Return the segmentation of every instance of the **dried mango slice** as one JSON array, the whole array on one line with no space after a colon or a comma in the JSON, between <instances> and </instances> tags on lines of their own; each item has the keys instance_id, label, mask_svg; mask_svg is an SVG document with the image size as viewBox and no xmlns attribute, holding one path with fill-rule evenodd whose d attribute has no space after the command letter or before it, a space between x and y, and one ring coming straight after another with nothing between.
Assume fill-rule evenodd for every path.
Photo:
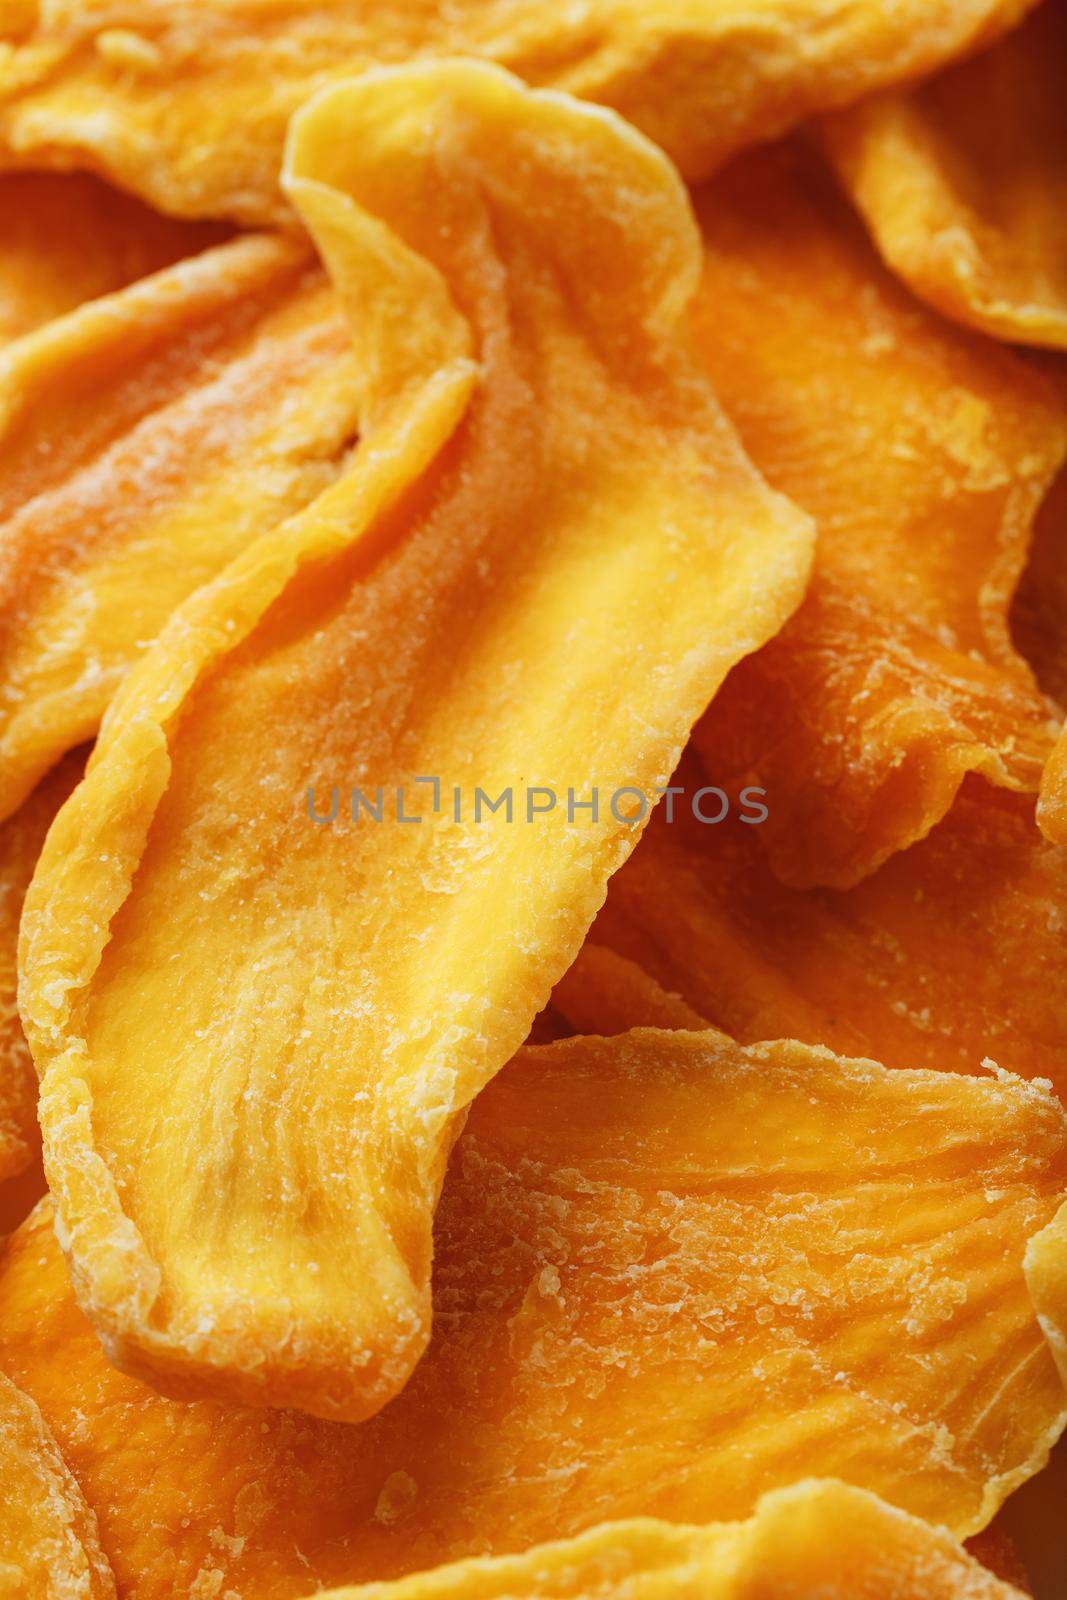
<instances>
[{"instance_id":1,"label":"dried mango slice","mask_svg":"<svg viewBox=\"0 0 1067 1600\"><path fill-rule=\"evenodd\" d=\"M355 371L351 342L335 296L305 244L268 235L229 242L61 318L8 347L2 358L3 407L0 448L0 818L11 814L64 751L93 735L118 681L180 601L255 537L316 497L343 469L355 429Z\"/></svg>"},{"instance_id":2,"label":"dried mango slice","mask_svg":"<svg viewBox=\"0 0 1067 1600\"><path fill-rule=\"evenodd\" d=\"M643 1026L672 1029L706 1029L707 1021L678 994L666 990L638 963L608 946L586 941L574 962L553 990L552 1007L566 1019L573 1033L607 1035Z\"/></svg>"},{"instance_id":3,"label":"dried mango slice","mask_svg":"<svg viewBox=\"0 0 1067 1600\"><path fill-rule=\"evenodd\" d=\"M12 817L0 824L0 1237L15 1229L46 1189L41 1162L41 1142L37 1119L37 1079L17 1010L17 953L18 931L24 897L49 826L85 770L83 751L68 754Z\"/></svg>"},{"instance_id":4,"label":"dried mango slice","mask_svg":"<svg viewBox=\"0 0 1067 1600\"><path fill-rule=\"evenodd\" d=\"M365 375L364 437L349 474L182 608L115 700L88 777L53 829L27 903L23 1004L42 1084L46 1163L81 1300L117 1362L162 1384L359 1420L400 1388L428 1338L431 1219L459 1112L515 1050L580 944L612 873L635 842L634 801L608 809L620 786L663 784L692 723L733 662L772 633L801 596L810 560L811 524L754 473L691 356L682 316L699 267L698 239L680 182L661 154L610 113L526 88L498 68L457 63L373 74L320 98L297 119L288 180L351 307ZM305 800L349 783L391 797L383 821L314 826ZM493 800L520 783L553 783L560 803L542 815L474 812L476 789ZM568 821L566 797L604 791L600 822ZM391 806L396 788L425 822L401 827ZM442 781L441 812L418 787L427 774Z\"/></svg>"},{"instance_id":5,"label":"dried mango slice","mask_svg":"<svg viewBox=\"0 0 1067 1600\"><path fill-rule=\"evenodd\" d=\"M1025 14L1034 0L905 0L890 7L866 5L829 15L825 0L764 0L755 15L748 4L683 0L599 0L580 6L547 5L544 0L398 0L386 7L357 0L85 0L20 0L24 14L8 23L11 44L0 66L0 148L7 163L91 167L178 215L231 215L242 221L274 220L282 207L277 180L287 120L318 87L376 64L453 55L484 56L534 81L611 105L664 147L690 177L705 175L737 150L782 131L811 114L931 70L996 37Z\"/></svg>"},{"instance_id":6,"label":"dried mango slice","mask_svg":"<svg viewBox=\"0 0 1067 1600\"><path fill-rule=\"evenodd\" d=\"M1067 729L1062 734L1050 758L1043 777L1037 812L1039 824L1047 838L1058 845L1067 845Z\"/></svg>"},{"instance_id":7,"label":"dried mango slice","mask_svg":"<svg viewBox=\"0 0 1067 1600\"><path fill-rule=\"evenodd\" d=\"M5 1181L18 1176L39 1160L40 1142L36 1116L37 1079L17 1011L17 949L19 921L24 897L49 826L80 778L84 767L84 754L73 753L51 773L15 815L0 825L0 1233L6 1232L3 1201Z\"/></svg>"},{"instance_id":8,"label":"dried mango slice","mask_svg":"<svg viewBox=\"0 0 1067 1600\"><path fill-rule=\"evenodd\" d=\"M994 1576L946 1533L890 1507L875 1496L834 1480L810 1480L766 1495L749 1521L700 1527L675 1525L650 1519L603 1525L573 1539L540 1545L520 1555L469 1560L391 1582L329 1591L321 1600L590 1600L770 1600L934 1600L1019 1600L1020 1590Z\"/></svg>"},{"instance_id":9,"label":"dried mango slice","mask_svg":"<svg viewBox=\"0 0 1067 1600\"><path fill-rule=\"evenodd\" d=\"M216 225L181 222L163 216L87 174L24 173L0 177L0 213L4 220L0 241L0 343L13 339L93 298L112 292L221 240L225 231Z\"/></svg>"},{"instance_id":10,"label":"dried mango slice","mask_svg":"<svg viewBox=\"0 0 1067 1600\"><path fill-rule=\"evenodd\" d=\"M116 1594L113 1574L101 1550L96 1522L43 1420L37 1406L0 1372L0 1593L12 1600L107 1600Z\"/></svg>"},{"instance_id":11,"label":"dried mango slice","mask_svg":"<svg viewBox=\"0 0 1067 1600\"><path fill-rule=\"evenodd\" d=\"M744 1049L711 1034L639 1030L611 1040L577 1038L524 1051L475 1101L451 1162L438 1217L434 1341L400 1396L361 1427L199 1401L170 1401L109 1365L74 1299L45 1204L11 1241L0 1281L0 1365L37 1401L96 1514L122 1593L148 1600L204 1589L278 1600L323 1585L391 1577L472 1555L501 1554L634 1514L697 1522L748 1517L763 1493L817 1472L847 1480L964 1537L986 1523L1010 1488L1037 1469L1064 1420L1064 1389L1024 1281L1023 1252L1041 1247L1067 1177L1067 1123L1044 1086L849 1062L792 1042ZM1041 1310L1050 1339L1065 1325L1059 1287L1042 1285Z\"/></svg>"},{"instance_id":12,"label":"dried mango slice","mask_svg":"<svg viewBox=\"0 0 1067 1600\"><path fill-rule=\"evenodd\" d=\"M943 816L965 772L977 770L1006 787L1034 792L1051 745L1051 708L1011 643L1005 613L1026 554L1031 519L1067 450L1067 408L1022 361L945 325L913 302L886 274L819 163L790 145L746 156L697 197L706 250L704 276L695 311L695 335L721 397L764 476L816 517L818 538L813 584L803 606L774 640L735 671L696 734L712 782L736 793L748 784L767 788L770 818L758 831L778 876L792 885L855 883Z\"/></svg>"},{"instance_id":13,"label":"dried mango slice","mask_svg":"<svg viewBox=\"0 0 1067 1600\"><path fill-rule=\"evenodd\" d=\"M1023 26L990 49L911 90L885 93L827 120L825 138L840 175L862 213L887 263L916 293L950 317L1006 340L1067 349L1067 103L1063 83L1067 46L1067 7L1059 0L1044 0Z\"/></svg>"},{"instance_id":14,"label":"dried mango slice","mask_svg":"<svg viewBox=\"0 0 1067 1600\"><path fill-rule=\"evenodd\" d=\"M925 840L892 858L874 876L850 890L792 890L777 882L757 841L760 827L744 823L736 813L717 826L694 824L679 800L673 825L657 814L631 859L616 877L590 938L639 963L653 979L733 1036L746 1041L786 1035L897 1066L915 1065L955 1072L979 1072L986 1057L1020 1076L1049 1078L1067 1098L1067 969L1063 949L1063 919L1067 896L1067 852L1044 841L1034 824L1032 800L967 779L947 816ZM676 783L697 784L691 765L684 763Z\"/></svg>"}]
</instances>

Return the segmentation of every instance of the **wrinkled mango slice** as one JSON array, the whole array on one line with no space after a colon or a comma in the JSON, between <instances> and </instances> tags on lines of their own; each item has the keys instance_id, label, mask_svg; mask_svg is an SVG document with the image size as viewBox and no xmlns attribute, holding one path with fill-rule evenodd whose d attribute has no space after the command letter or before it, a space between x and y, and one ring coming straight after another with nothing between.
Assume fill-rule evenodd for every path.
<instances>
[{"instance_id":1,"label":"wrinkled mango slice","mask_svg":"<svg viewBox=\"0 0 1067 1600\"><path fill-rule=\"evenodd\" d=\"M510 68L528 80L609 104L666 149L690 178L705 175L737 150L778 133L812 113L926 72L994 38L1024 15L1034 0L900 0L892 6L833 7L824 0L763 0L757 11L737 0L669 0L651 7L643 0L597 0L574 7L527 0L396 0L388 6L348 0L19 0L19 15L8 20L9 51L0 62L0 159L10 164L80 166L101 172L164 209L184 215L229 215L248 223L276 219L282 208L278 177L285 128L290 117L318 87L376 64L453 55L481 56Z\"/></svg>"},{"instance_id":2,"label":"wrinkled mango slice","mask_svg":"<svg viewBox=\"0 0 1067 1600\"><path fill-rule=\"evenodd\" d=\"M0 825L0 1197L4 1196L4 1182L24 1172L39 1156L40 1141L36 1117L37 1079L17 1010L17 954L18 930L24 897L49 826L80 778L84 768L84 753L73 753L52 772L14 816ZM0 1205L0 1232L8 1231L2 1226L3 1209Z\"/></svg>"},{"instance_id":3,"label":"wrinkled mango slice","mask_svg":"<svg viewBox=\"0 0 1067 1600\"><path fill-rule=\"evenodd\" d=\"M223 233L219 226L181 222L163 216L87 174L12 173L0 178L0 215L4 216L0 245L0 345L88 301L115 290L221 240Z\"/></svg>"},{"instance_id":4,"label":"wrinkled mango slice","mask_svg":"<svg viewBox=\"0 0 1067 1600\"><path fill-rule=\"evenodd\" d=\"M1064 64L1067 59L1067 7L1059 0L1044 0L1022 27L991 48L914 88L880 94L827 120L824 136L837 168L888 264L916 293L950 317L1005 340L1067 349L1067 97L1064 93Z\"/></svg>"},{"instance_id":5,"label":"wrinkled mango slice","mask_svg":"<svg viewBox=\"0 0 1067 1600\"><path fill-rule=\"evenodd\" d=\"M1024 1253L1041 1247L1065 1183L1067 1126L1056 1100L1040 1085L854 1063L793 1043L741 1048L711 1034L638 1030L611 1040L577 1038L525 1051L478 1096L453 1154L437 1220L434 1342L399 1397L360 1428L286 1413L168 1400L109 1365L74 1299L44 1204L9 1243L0 1282L0 1362L40 1406L99 1521L122 1594L148 1600L204 1589L282 1600L324 1584L384 1579L473 1555L506 1553L634 1514L698 1522L749 1516L763 1493L817 1472L847 1480L963 1537L986 1522L1012 1486L1036 1470L1064 1421L1064 1392L1048 1343L1063 1327L1063 1283L1041 1286L1042 1332L1024 1278Z\"/></svg>"},{"instance_id":6,"label":"wrinkled mango slice","mask_svg":"<svg viewBox=\"0 0 1067 1600\"><path fill-rule=\"evenodd\" d=\"M555 986L552 997L552 1008L567 1022L571 1033L609 1035L644 1026L671 1029L707 1029L707 1021L679 995L666 989L637 962L609 946L587 941L566 973Z\"/></svg>"},{"instance_id":7,"label":"wrinkled mango slice","mask_svg":"<svg viewBox=\"0 0 1067 1600\"><path fill-rule=\"evenodd\" d=\"M892 858L875 875L851 890L792 890L776 882L756 839L761 827L743 823L737 813L717 826L693 824L680 802L672 826L658 813L631 859L617 876L590 938L645 968L654 980L732 1036L745 1041L786 1036L900 1067L915 1065L953 1072L979 1072L986 1058L1021 1076L1047 1078L1067 1097L1067 967L1063 945L1063 918L1067 895L1067 852L1044 841L1034 824L1033 802L973 778L966 780L948 816L924 840ZM676 782L699 782L685 763Z\"/></svg>"},{"instance_id":8,"label":"wrinkled mango slice","mask_svg":"<svg viewBox=\"0 0 1067 1600\"><path fill-rule=\"evenodd\" d=\"M101 1550L95 1518L63 1460L37 1406L0 1371L0 1593L8 1600L113 1600L116 1593L113 1574Z\"/></svg>"},{"instance_id":9,"label":"wrinkled mango slice","mask_svg":"<svg viewBox=\"0 0 1067 1600\"><path fill-rule=\"evenodd\" d=\"M520 1555L470 1560L391 1582L331 1591L326 1600L590 1600L784 1600L1018 1600L1020 1591L990 1574L946 1533L888 1506L873 1495L836 1481L811 1480L766 1494L748 1522L680 1527L651 1519L603 1525L575 1538L538 1546Z\"/></svg>"},{"instance_id":10,"label":"wrinkled mango slice","mask_svg":"<svg viewBox=\"0 0 1067 1600\"><path fill-rule=\"evenodd\" d=\"M355 465L303 515L262 539L178 613L115 700L87 779L54 826L26 906L23 1005L42 1085L46 1164L80 1299L117 1363L165 1386L360 1420L403 1384L428 1339L431 1218L460 1111L515 1050L574 954L638 828L608 804L620 784L657 788L727 668L770 635L800 598L810 562L811 524L752 470L689 351L683 313L699 268L698 239L680 182L659 151L607 112L529 89L497 68L459 63L378 73L321 97L295 121L288 181L351 308L365 387ZM381 823L347 815L351 785L390 798ZM601 820L567 821L567 790L585 800L593 784L604 791ZM336 827L314 824L307 801L331 794L346 794ZM552 783L560 803L531 821L525 784ZM515 785L518 811L475 814L476 788L494 800ZM416 784L438 776L442 809Z\"/></svg>"},{"instance_id":11,"label":"wrinkled mango slice","mask_svg":"<svg viewBox=\"0 0 1067 1600\"><path fill-rule=\"evenodd\" d=\"M263 234L229 242L59 319L6 348L0 370L0 815L10 815L63 752L92 735L121 676L155 636L175 606L257 536L312 500L342 472L356 426L352 344L334 294L305 244Z\"/></svg>"},{"instance_id":12,"label":"wrinkled mango slice","mask_svg":"<svg viewBox=\"0 0 1067 1600\"><path fill-rule=\"evenodd\" d=\"M1032 518L1067 449L1067 407L1023 362L927 315L885 272L821 166L795 147L785 145L745 157L697 196L706 258L694 332L713 380L753 459L770 481L815 516L819 535L812 586L802 607L773 641L736 669L695 735L711 781L735 793L750 783L768 789L769 820L757 830L779 878L795 886L853 884L928 830L947 810L965 772L977 771L1010 788L1035 792L1051 745L1051 708L1011 644L1006 612L1026 554Z\"/></svg>"}]
</instances>

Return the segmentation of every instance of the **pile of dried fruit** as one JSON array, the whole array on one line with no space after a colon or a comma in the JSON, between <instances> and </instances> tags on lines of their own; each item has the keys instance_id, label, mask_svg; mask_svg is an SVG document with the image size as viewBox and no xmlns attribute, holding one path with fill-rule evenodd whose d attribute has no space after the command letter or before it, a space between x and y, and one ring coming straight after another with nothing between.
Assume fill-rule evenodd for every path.
<instances>
[{"instance_id":1,"label":"pile of dried fruit","mask_svg":"<svg viewBox=\"0 0 1067 1600\"><path fill-rule=\"evenodd\" d=\"M0 1436L0 1596L32 1600L297 1600L331 1588L358 1600L1059 1600L1067 1575L1050 1452L1067 1421L1067 32L1067 0L389 0L0 0Z\"/></svg>"}]
</instances>

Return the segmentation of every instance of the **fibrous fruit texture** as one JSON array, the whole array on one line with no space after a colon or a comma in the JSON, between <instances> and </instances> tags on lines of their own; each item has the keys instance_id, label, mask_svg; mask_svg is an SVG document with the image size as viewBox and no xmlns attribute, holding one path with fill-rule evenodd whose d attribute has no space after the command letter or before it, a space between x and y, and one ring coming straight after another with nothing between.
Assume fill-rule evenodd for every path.
<instances>
[{"instance_id":1,"label":"fibrous fruit texture","mask_svg":"<svg viewBox=\"0 0 1067 1600\"><path fill-rule=\"evenodd\" d=\"M304 242L260 234L227 242L57 319L9 346L0 358L4 401L0 439L0 818L11 814L64 752L93 735L117 684L176 605L257 536L315 498L343 469L355 431L354 376L349 334L332 290Z\"/></svg>"},{"instance_id":2,"label":"fibrous fruit texture","mask_svg":"<svg viewBox=\"0 0 1067 1600\"><path fill-rule=\"evenodd\" d=\"M427 1341L432 1210L463 1107L514 1051L580 944L612 873L635 842L642 803L619 787L664 785L693 722L736 659L765 641L799 600L810 562L811 524L755 474L690 354L682 317L699 270L699 242L680 182L661 154L609 112L534 91L495 67L458 64L380 72L319 97L295 120L287 182L353 315L363 436L350 468L303 513L264 537L179 611L117 695L87 778L52 830L26 906L23 1008L40 1074L46 1165L79 1298L117 1362L166 1386L359 1420L400 1388ZM381 822L348 805L350 785L383 807ZM514 809L480 810L523 777ZM599 822L568 806L601 789Z\"/></svg>"},{"instance_id":3,"label":"fibrous fruit texture","mask_svg":"<svg viewBox=\"0 0 1067 1600\"><path fill-rule=\"evenodd\" d=\"M1067 101L1062 83L1067 45L1067 7L1062 0L1044 0L1026 23L997 45L910 90L884 93L827 121L825 140L845 185L857 203L885 260L915 292L948 316L1008 341L1067 349Z\"/></svg>"},{"instance_id":4,"label":"fibrous fruit texture","mask_svg":"<svg viewBox=\"0 0 1067 1600\"><path fill-rule=\"evenodd\" d=\"M770 815L756 831L778 876L789 884L847 887L925 833L948 809L964 774L974 770L1011 789L1036 793L1057 717L1010 638L1006 611L1027 554L1032 520L1067 450L1067 410L1057 392L1014 355L947 326L914 302L886 273L816 160L788 145L745 157L696 197L706 253L693 327L709 371L753 458L770 482L814 515L818 531L815 568L804 604L773 641L734 672L695 735L711 781L735 793L749 784L767 789Z\"/></svg>"},{"instance_id":5,"label":"fibrous fruit texture","mask_svg":"<svg viewBox=\"0 0 1067 1600\"><path fill-rule=\"evenodd\" d=\"M662 145L689 177L705 174L743 146L776 134L814 111L846 103L870 89L899 82L992 39L1023 16L1033 0L911 0L891 6L839 6L827 0L766 0L757 13L737 0L673 0L650 7L641 0L600 0L578 5L547 4L542 0L400 0L372 6L361 0L50 0L8 0L10 46L0 65L0 159L14 165L78 165L102 172L166 210L185 215L231 215L243 221L275 220L282 208L277 175L286 122L315 89L375 64L463 54L490 59L535 82L609 104Z\"/></svg>"},{"instance_id":6,"label":"fibrous fruit texture","mask_svg":"<svg viewBox=\"0 0 1067 1600\"><path fill-rule=\"evenodd\" d=\"M675 1526L649 1519L602 1526L574 1539L536 1547L518 1557L474 1559L397 1581L332 1591L328 1600L590 1600L764 1600L904 1600L1020 1600L1020 1592L984 1569L948 1535L886 1505L870 1494L834 1481L811 1480L767 1494L749 1521L698 1527Z\"/></svg>"},{"instance_id":7,"label":"fibrous fruit texture","mask_svg":"<svg viewBox=\"0 0 1067 1600\"><path fill-rule=\"evenodd\" d=\"M1064 1419L1064 1390L1053 1358L1061 1351L1065 1292L1059 1208L1067 1166L1065 1117L1047 1089L1014 1080L882 1068L791 1043L741 1048L713 1034L637 1030L615 1039L573 1039L525 1051L477 1099L454 1153L438 1219L434 1342L400 1396L374 1419L356 1428L293 1414L169 1400L110 1366L74 1301L44 1205L10 1243L0 1279L0 1364L40 1407L94 1511L123 1595L149 1600L210 1588L284 1600L320 1585L390 1577L476 1554L505 1553L635 1514L698 1522L749 1517L764 1493L816 1473L839 1477L962 1537L985 1524L1012 1487L1038 1468Z\"/></svg>"}]
</instances>

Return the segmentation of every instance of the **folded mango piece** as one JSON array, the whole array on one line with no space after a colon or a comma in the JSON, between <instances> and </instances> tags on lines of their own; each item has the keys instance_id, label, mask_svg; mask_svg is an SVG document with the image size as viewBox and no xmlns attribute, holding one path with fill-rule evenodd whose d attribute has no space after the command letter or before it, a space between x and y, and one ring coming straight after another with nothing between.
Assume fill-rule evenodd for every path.
<instances>
[{"instance_id":1,"label":"folded mango piece","mask_svg":"<svg viewBox=\"0 0 1067 1600\"><path fill-rule=\"evenodd\" d=\"M773 1595L775 1600L1019 1600L1020 1590L994 1576L946 1533L886 1505L875 1496L833 1480L812 1480L766 1494L748 1521L687 1528L649 1519L603 1525L573 1539L542 1545L516 1556L473 1559L398 1580L330 1591L327 1600L584 1600L594 1595L600 1600L756 1600Z\"/></svg>"},{"instance_id":2,"label":"folded mango piece","mask_svg":"<svg viewBox=\"0 0 1067 1600\"><path fill-rule=\"evenodd\" d=\"M157 214L142 203L87 174L18 173L0 177L0 212L5 220L0 246L0 345L88 301L118 289L221 240L224 231L217 225L182 222Z\"/></svg>"},{"instance_id":3,"label":"folded mango piece","mask_svg":"<svg viewBox=\"0 0 1067 1600\"><path fill-rule=\"evenodd\" d=\"M0 1197L5 1181L25 1172L39 1157L40 1140L36 1117L37 1079L17 1008L17 956L18 930L24 897L47 832L60 807L70 795L84 771L84 752L73 752L48 776L13 817L0 825ZM0 1233L4 1231L3 1206L0 1198Z\"/></svg>"},{"instance_id":4,"label":"folded mango piece","mask_svg":"<svg viewBox=\"0 0 1067 1600\"><path fill-rule=\"evenodd\" d=\"M616 877L590 938L642 966L654 980L732 1036L745 1041L787 1036L902 1067L916 1065L953 1072L978 1072L987 1058L1020 1076L1046 1078L1067 1098L1067 976L1062 929L1067 893L1067 852L1044 841L1034 823L1033 801L969 778L948 815L924 840L894 857L869 879L850 890L792 890L777 882L756 839L761 826L743 823L737 813L717 826L694 823L679 801L673 825L658 813L631 859ZM697 784L688 759L675 782Z\"/></svg>"},{"instance_id":5,"label":"folded mango piece","mask_svg":"<svg viewBox=\"0 0 1067 1600\"><path fill-rule=\"evenodd\" d=\"M741 1048L714 1034L638 1030L610 1040L577 1038L523 1051L476 1100L453 1155L437 1220L434 1342L399 1397L361 1427L204 1401L171 1401L109 1365L74 1299L45 1202L9 1243L0 1278L0 1363L40 1407L93 1509L122 1594L152 1600L203 1590L285 1600L321 1585L386 1579L474 1555L504 1554L635 1514L698 1522L749 1517L763 1493L817 1472L846 1480L962 1537L985 1525L1009 1490L1039 1468L1064 1419L1064 1390L1047 1342L1064 1328L1062 1285L1041 1283L1042 1330L1024 1278L1024 1254L1041 1246L1066 1181L1067 1127L1062 1110L1043 1086L850 1062L794 1043Z\"/></svg>"},{"instance_id":6,"label":"folded mango piece","mask_svg":"<svg viewBox=\"0 0 1067 1600\"><path fill-rule=\"evenodd\" d=\"M96 1522L34 1403L0 1371L0 1593L12 1600L115 1600L114 1576L100 1548Z\"/></svg>"},{"instance_id":7,"label":"folded mango piece","mask_svg":"<svg viewBox=\"0 0 1067 1600\"><path fill-rule=\"evenodd\" d=\"M9 42L0 66L0 151L7 164L89 168L148 198L162 209L184 215L229 215L247 223L276 219L282 209L278 178L285 128L291 115L322 85L375 65L454 55L486 57L533 81L611 105L664 147L690 177L705 175L735 151L778 133L812 114L929 71L996 37L1026 13L1033 0L905 0L890 7L865 5L839 12L822 0L764 0L757 13L739 0L669 0L651 7L642 0L599 0L580 6L547 5L544 0L398 0L388 7L352 0L154 0L19 0L19 16L7 22Z\"/></svg>"},{"instance_id":8,"label":"folded mango piece","mask_svg":"<svg viewBox=\"0 0 1067 1600\"><path fill-rule=\"evenodd\" d=\"M22 1005L39 1071L47 1169L80 1299L117 1363L164 1386L359 1420L400 1389L428 1339L432 1215L460 1112L517 1047L572 957L640 827L632 816L668 777L691 725L733 663L773 632L800 598L810 562L811 524L751 469L690 352L683 315L699 269L699 242L681 183L660 152L608 112L526 88L496 67L456 63L377 73L320 97L295 121L288 182L351 309L362 374L361 443L350 472L180 609L115 700L86 781L56 821L26 906ZM567 806L600 789L600 820ZM511 791L516 810L481 808Z\"/></svg>"},{"instance_id":9,"label":"folded mango piece","mask_svg":"<svg viewBox=\"0 0 1067 1600\"><path fill-rule=\"evenodd\" d=\"M352 345L334 293L303 243L264 234L226 243L58 319L6 348L0 371L0 818L11 814L64 752L93 734L119 680L179 602L254 538L312 500L342 472L356 427Z\"/></svg>"},{"instance_id":10,"label":"folded mango piece","mask_svg":"<svg viewBox=\"0 0 1067 1600\"><path fill-rule=\"evenodd\" d=\"M943 816L965 772L978 770L998 784L1035 793L1051 744L1053 710L1010 641L1006 612L1026 556L1031 521L1067 449L1067 405L1024 362L926 314L885 272L819 161L788 144L745 157L697 196L706 252L703 281L695 306L695 334L709 371L753 459L770 481L815 516L819 535L812 584L803 606L774 640L735 671L696 734L711 782L735 793L747 785L766 787L770 816L758 832L779 878L795 886L855 883Z\"/></svg>"},{"instance_id":11,"label":"folded mango piece","mask_svg":"<svg viewBox=\"0 0 1067 1600\"><path fill-rule=\"evenodd\" d=\"M1022 26L991 48L913 88L878 95L827 120L823 135L842 179L862 213L886 262L916 293L950 317L1005 340L1067 349L1067 102L1063 90L1063 63L1067 50L1067 7L1059 0L1045 0Z\"/></svg>"}]
</instances>

